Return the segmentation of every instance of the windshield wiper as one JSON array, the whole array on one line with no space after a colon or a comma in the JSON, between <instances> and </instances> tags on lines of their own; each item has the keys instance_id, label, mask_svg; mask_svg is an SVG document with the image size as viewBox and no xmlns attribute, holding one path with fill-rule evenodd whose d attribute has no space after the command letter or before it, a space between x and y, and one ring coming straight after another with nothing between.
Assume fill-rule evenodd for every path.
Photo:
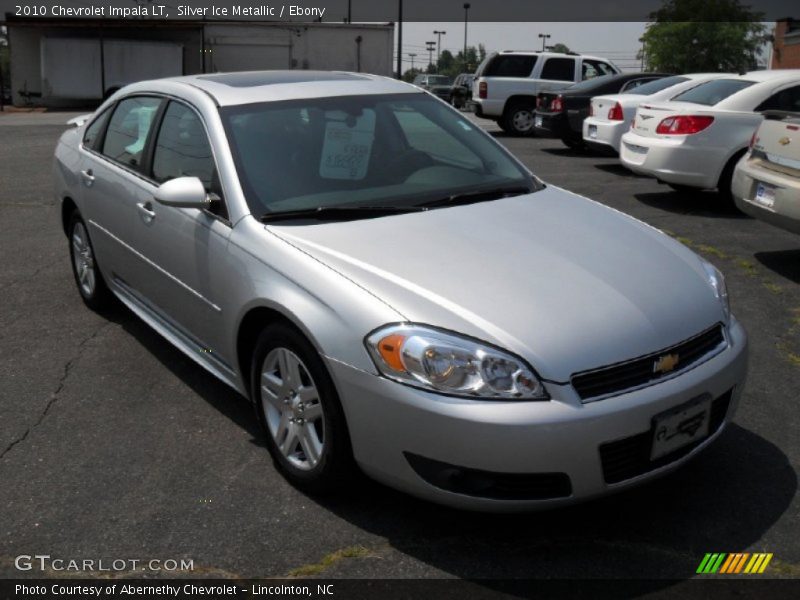
<instances>
[{"instance_id":1,"label":"windshield wiper","mask_svg":"<svg viewBox=\"0 0 800 600\"><path fill-rule=\"evenodd\" d=\"M408 206L324 206L288 211L282 211L266 213L259 218L263 222L270 222L297 219L327 220L368 218L372 217L425 211L428 207L408 205Z\"/></svg>"},{"instance_id":2,"label":"windshield wiper","mask_svg":"<svg viewBox=\"0 0 800 600\"><path fill-rule=\"evenodd\" d=\"M527 186L508 186L482 190L478 190L454 194L443 198L423 203L417 206L422 207L431 207L452 206L499 199L504 198L531 193L536 191Z\"/></svg>"}]
</instances>

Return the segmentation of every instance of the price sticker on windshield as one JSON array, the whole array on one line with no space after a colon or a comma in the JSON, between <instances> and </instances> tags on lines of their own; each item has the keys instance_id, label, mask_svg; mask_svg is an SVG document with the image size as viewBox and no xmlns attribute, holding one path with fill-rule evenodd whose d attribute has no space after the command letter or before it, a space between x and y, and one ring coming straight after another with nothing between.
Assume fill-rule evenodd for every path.
<instances>
[{"instance_id":1,"label":"price sticker on windshield","mask_svg":"<svg viewBox=\"0 0 800 600\"><path fill-rule=\"evenodd\" d=\"M331 179L362 180L366 175L374 138L375 120L375 112L366 110L357 118L349 116L343 120L329 120L326 125L325 136L320 165L320 177Z\"/></svg>"}]
</instances>

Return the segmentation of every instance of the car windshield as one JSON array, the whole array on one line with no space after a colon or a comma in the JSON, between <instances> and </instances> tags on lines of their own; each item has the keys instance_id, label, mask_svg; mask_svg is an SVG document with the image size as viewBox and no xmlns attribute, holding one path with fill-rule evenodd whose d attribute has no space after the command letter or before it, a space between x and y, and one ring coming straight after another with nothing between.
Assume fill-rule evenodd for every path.
<instances>
[{"instance_id":1,"label":"car windshield","mask_svg":"<svg viewBox=\"0 0 800 600\"><path fill-rule=\"evenodd\" d=\"M428 85L450 85L452 82L451 78L447 76L436 75L428 76Z\"/></svg>"},{"instance_id":2,"label":"car windshield","mask_svg":"<svg viewBox=\"0 0 800 600\"><path fill-rule=\"evenodd\" d=\"M701 84L682 93L671 99L673 101L688 102L702 105L711 106L715 105L742 90L749 87L756 82L752 81L735 79L717 79Z\"/></svg>"},{"instance_id":3,"label":"car windshield","mask_svg":"<svg viewBox=\"0 0 800 600\"><path fill-rule=\"evenodd\" d=\"M651 95L681 83L688 81L688 77L678 76L671 76L649 82L622 92L624 94Z\"/></svg>"},{"instance_id":4,"label":"car windshield","mask_svg":"<svg viewBox=\"0 0 800 600\"><path fill-rule=\"evenodd\" d=\"M253 215L320 208L359 207L413 207L460 195L499 189L523 188L527 191L537 190L541 185L497 143L478 127L438 100L422 93L403 93L294 100L223 107L220 111L249 207Z\"/></svg>"}]
</instances>

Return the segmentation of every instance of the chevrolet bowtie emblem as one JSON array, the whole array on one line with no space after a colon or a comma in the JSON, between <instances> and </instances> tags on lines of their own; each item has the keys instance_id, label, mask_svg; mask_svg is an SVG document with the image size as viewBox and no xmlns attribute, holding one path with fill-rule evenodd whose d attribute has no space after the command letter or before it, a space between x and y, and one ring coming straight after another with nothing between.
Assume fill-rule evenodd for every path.
<instances>
[{"instance_id":1,"label":"chevrolet bowtie emblem","mask_svg":"<svg viewBox=\"0 0 800 600\"><path fill-rule=\"evenodd\" d=\"M783 137L778 140L779 144L784 145L782 146L788 145L791 141L789 137Z\"/></svg>"},{"instance_id":2,"label":"chevrolet bowtie emblem","mask_svg":"<svg viewBox=\"0 0 800 600\"><path fill-rule=\"evenodd\" d=\"M668 354L659 357L653 364L653 372L664 374L674 370L679 361L679 354Z\"/></svg>"}]
</instances>

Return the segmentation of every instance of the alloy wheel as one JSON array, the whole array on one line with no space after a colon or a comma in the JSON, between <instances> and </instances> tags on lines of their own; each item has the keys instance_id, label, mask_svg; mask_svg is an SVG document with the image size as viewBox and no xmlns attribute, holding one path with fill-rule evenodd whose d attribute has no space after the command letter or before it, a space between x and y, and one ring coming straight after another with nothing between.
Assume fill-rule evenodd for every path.
<instances>
[{"instance_id":1,"label":"alloy wheel","mask_svg":"<svg viewBox=\"0 0 800 600\"><path fill-rule=\"evenodd\" d=\"M81 222L77 222L73 228L71 241L72 247L72 257L80 289L84 296L88 298L92 297L96 288L96 277L94 257L85 226Z\"/></svg>"},{"instance_id":2,"label":"alloy wheel","mask_svg":"<svg viewBox=\"0 0 800 600\"><path fill-rule=\"evenodd\" d=\"M281 454L295 467L301 470L311 470L318 464L323 453L325 442L325 425L322 407L317 387L304 363L295 353L284 347L278 347L270 351L265 358L261 371L261 400L268 430Z\"/></svg>"}]
</instances>

